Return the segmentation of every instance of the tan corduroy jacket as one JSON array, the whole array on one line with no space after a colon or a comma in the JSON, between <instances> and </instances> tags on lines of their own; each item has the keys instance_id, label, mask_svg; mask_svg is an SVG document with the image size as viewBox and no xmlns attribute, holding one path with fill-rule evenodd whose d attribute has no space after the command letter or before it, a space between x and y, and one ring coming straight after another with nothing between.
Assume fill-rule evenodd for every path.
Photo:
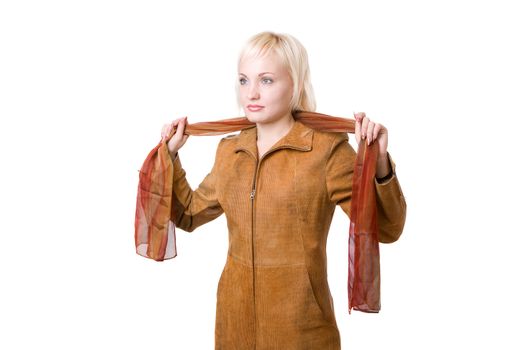
<instances>
[{"instance_id":1,"label":"tan corduroy jacket","mask_svg":"<svg viewBox=\"0 0 525 350\"><path fill-rule=\"evenodd\" d=\"M314 130L297 121L288 133L275 144L259 160L256 141L256 126L242 130L239 134L225 137L220 140L212 170L194 192L188 183L179 156L174 159L172 218L177 227L189 232L225 213L229 236L229 246L227 259L218 284L215 333L215 348L224 350L237 349L309 349L338 350L342 347L334 313L333 302L327 279L326 241L334 211L338 204L349 217L352 194L352 177L356 153L349 143L347 133L325 132ZM379 242L386 243L397 241L403 229L406 212L405 200L395 172L395 165L388 153L393 175L383 183L376 182L378 210Z\"/></svg>"}]
</instances>

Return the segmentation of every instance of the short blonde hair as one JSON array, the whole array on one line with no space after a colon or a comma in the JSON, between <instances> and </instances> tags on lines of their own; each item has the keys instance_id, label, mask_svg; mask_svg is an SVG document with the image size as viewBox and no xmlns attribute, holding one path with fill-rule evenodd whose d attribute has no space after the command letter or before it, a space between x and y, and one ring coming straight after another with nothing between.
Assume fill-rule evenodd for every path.
<instances>
[{"instance_id":1,"label":"short blonde hair","mask_svg":"<svg viewBox=\"0 0 525 350\"><path fill-rule=\"evenodd\" d=\"M315 112L316 105L313 88L311 84L310 72L307 52L303 45L294 37L289 34L266 31L252 36L245 44L240 52L238 62L238 67L243 59L248 57L253 58L260 57L270 53L275 53L282 61L289 73L293 82L293 93L289 108L290 112L301 110ZM236 87L237 101L239 108L243 108L240 103L239 79L237 77Z\"/></svg>"}]
</instances>

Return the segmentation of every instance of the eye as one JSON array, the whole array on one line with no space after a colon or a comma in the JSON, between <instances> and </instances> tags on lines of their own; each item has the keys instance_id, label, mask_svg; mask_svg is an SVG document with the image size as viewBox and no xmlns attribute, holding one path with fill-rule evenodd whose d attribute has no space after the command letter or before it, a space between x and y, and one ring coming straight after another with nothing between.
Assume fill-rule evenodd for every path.
<instances>
[{"instance_id":1,"label":"eye","mask_svg":"<svg viewBox=\"0 0 525 350\"><path fill-rule=\"evenodd\" d=\"M273 82L274 81L270 78L263 78L263 82L269 81L268 82L268 84Z\"/></svg>"},{"instance_id":2,"label":"eye","mask_svg":"<svg viewBox=\"0 0 525 350\"><path fill-rule=\"evenodd\" d=\"M240 78L239 81L240 84L243 85L245 84L243 83L247 80L244 78Z\"/></svg>"}]
</instances>

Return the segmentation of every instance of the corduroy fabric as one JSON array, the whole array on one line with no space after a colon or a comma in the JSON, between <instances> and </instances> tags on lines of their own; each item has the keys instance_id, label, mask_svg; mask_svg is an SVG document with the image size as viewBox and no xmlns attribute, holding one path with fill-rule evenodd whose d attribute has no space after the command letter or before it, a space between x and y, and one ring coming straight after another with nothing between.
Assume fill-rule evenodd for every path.
<instances>
[{"instance_id":1,"label":"corduroy fabric","mask_svg":"<svg viewBox=\"0 0 525 350\"><path fill-rule=\"evenodd\" d=\"M290 131L258 160L255 127L244 129L237 135L221 139L212 169L194 192L187 182L180 158L176 157L173 163L173 202L171 206L171 218L175 226L189 232L225 213L228 225L229 239L228 257L218 285L216 319L216 349L340 349L340 338L334 315L333 304L326 277L326 239L336 204L340 206L350 218L353 172L356 154L348 142L347 133L316 131L296 121ZM386 183L376 183L379 241L385 243L397 240L403 229L406 211L406 205L395 171L395 165L388 155L394 173ZM251 199L252 188L257 189Z\"/></svg>"}]
</instances>

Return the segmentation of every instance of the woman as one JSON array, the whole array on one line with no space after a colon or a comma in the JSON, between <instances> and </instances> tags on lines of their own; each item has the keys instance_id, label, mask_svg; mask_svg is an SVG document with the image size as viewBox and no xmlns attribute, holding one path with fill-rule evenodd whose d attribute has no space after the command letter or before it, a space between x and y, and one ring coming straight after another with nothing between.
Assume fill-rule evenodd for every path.
<instances>
[{"instance_id":1,"label":"woman","mask_svg":"<svg viewBox=\"0 0 525 350\"><path fill-rule=\"evenodd\" d=\"M306 52L303 46L291 35L263 32L252 37L241 52L238 63L238 100L247 117L255 126L220 139L213 168L194 192L187 183L178 152L190 136L184 134L187 118L180 118L162 127L162 138L167 137L176 125L177 129L167 144L174 165L172 219L176 226L189 232L225 213L229 232L229 248L226 263L218 284L215 335L215 349L341 349L340 337L334 313L332 298L327 281L326 241L335 206L339 205L350 218L351 186L356 153L349 143L347 133L317 131L293 119L296 111L315 111L315 105ZM388 135L386 127L372 121L363 113L357 113L355 139L365 138L368 143L378 142L380 147L375 182L378 207L379 241L384 243L397 241L404 226L406 205L395 171L395 166L387 151Z\"/></svg>"}]
</instances>

